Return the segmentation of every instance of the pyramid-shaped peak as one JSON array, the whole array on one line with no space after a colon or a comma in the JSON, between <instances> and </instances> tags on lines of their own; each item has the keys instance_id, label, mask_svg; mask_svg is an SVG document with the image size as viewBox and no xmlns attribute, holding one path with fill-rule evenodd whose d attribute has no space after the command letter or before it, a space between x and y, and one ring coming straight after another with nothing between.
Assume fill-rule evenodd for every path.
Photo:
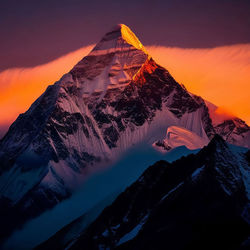
<instances>
[{"instance_id":1,"label":"pyramid-shaped peak","mask_svg":"<svg viewBox=\"0 0 250 250\"><path fill-rule=\"evenodd\" d=\"M107 33L103 37L97 44L91 52L76 65L71 69L71 74L78 78L78 82L85 82L81 86L84 97L87 98L95 92L104 93L107 89L122 88L129 84L134 77L144 64L150 57L139 40L131 30L125 24L119 24L115 26ZM99 100L101 100L102 96Z\"/></svg>"},{"instance_id":2,"label":"pyramid-shaped peak","mask_svg":"<svg viewBox=\"0 0 250 250\"><path fill-rule=\"evenodd\" d=\"M118 50L133 46L135 48L142 51L146 54L148 54L146 50L140 41L137 37L131 30L129 27L124 24L116 24L110 31L105 34L101 40L95 47L92 52L100 54L107 52L110 52L114 50Z\"/></svg>"}]
</instances>

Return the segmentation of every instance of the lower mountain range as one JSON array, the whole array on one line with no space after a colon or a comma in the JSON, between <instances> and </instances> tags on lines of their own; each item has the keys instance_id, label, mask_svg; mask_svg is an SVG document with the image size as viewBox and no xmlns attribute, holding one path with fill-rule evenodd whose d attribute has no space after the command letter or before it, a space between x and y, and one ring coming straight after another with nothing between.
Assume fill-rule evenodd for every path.
<instances>
[{"instance_id":1,"label":"lower mountain range","mask_svg":"<svg viewBox=\"0 0 250 250\"><path fill-rule=\"evenodd\" d=\"M209 144L197 153L183 157L171 163L164 161L159 161L151 166L129 187L109 206L105 208L101 214L91 225L84 229L80 228L84 215L65 227L36 249L163 249L249 249L250 245L249 204L250 192L249 180L250 168L250 151L245 149L228 144L220 136L216 135Z\"/></svg>"}]
</instances>

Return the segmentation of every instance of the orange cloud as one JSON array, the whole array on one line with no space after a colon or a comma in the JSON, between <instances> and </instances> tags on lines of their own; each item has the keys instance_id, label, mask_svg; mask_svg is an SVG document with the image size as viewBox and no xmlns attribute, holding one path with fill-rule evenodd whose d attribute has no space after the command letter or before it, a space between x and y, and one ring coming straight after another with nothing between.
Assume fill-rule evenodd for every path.
<instances>
[{"instance_id":1,"label":"orange cloud","mask_svg":"<svg viewBox=\"0 0 250 250\"><path fill-rule=\"evenodd\" d=\"M177 81L184 84L189 91L200 96L221 107L220 111L225 110L241 118L250 124L250 44L226 46L207 49L187 49L177 48L155 47L150 47L148 50L158 63L167 68Z\"/></svg>"},{"instance_id":2,"label":"orange cloud","mask_svg":"<svg viewBox=\"0 0 250 250\"><path fill-rule=\"evenodd\" d=\"M25 112L34 101L44 92L46 88L49 84L53 84L55 81L59 80L62 75L70 70L84 55L88 54L93 46L89 46L80 49L74 52L70 53L55 60L46 64L31 68L19 68L9 69L4 71L0 73L0 130L6 130L7 124L11 124L17 117L21 113ZM1 131L0 134L1 137Z\"/></svg>"},{"instance_id":3,"label":"orange cloud","mask_svg":"<svg viewBox=\"0 0 250 250\"><path fill-rule=\"evenodd\" d=\"M211 49L192 49L174 48L151 46L147 47L148 52L152 55L156 62L167 68L177 81L184 84L190 92L197 94L217 105L222 107L250 123L250 89L249 85L250 77L250 43L243 45L237 45L213 48ZM18 68L6 70L0 73L0 126L5 128L15 120L19 113L25 112L35 99L41 95L49 84L52 84L59 79L63 74L67 72L83 57L88 54L93 46L88 46L66 55L49 63L32 68Z\"/></svg>"}]
</instances>

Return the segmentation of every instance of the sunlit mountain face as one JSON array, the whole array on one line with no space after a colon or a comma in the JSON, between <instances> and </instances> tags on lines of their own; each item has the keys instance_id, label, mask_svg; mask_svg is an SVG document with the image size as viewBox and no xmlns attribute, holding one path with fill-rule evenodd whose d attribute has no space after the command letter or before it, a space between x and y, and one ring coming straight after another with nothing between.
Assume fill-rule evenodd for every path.
<instances>
[{"instance_id":1,"label":"sunlit mountain face","mask_svg":"<svg viewBox=\"0 0 250 250\"><path fill-rule=\"evenodd\" d=\"M128 26L120 23L108 31L97 44L89 48L85 48L49 64L25 71L16 78L11 78L11 73L19 73L18 69L1 73L2 79L20 79L18 83L7 85L4 89L6 95L11 96L11 89L14 96L25 86L32 86L27 93L27 101L22 103L20 109L26 108L27 102L42 92L42 88L47 88L33 103L26 112L18 116L0 142L0 192L1 244L4 249L30 248L55 249L55 241L60 249L68 248L81 249L86 245L91 249L110 249L114 248L135 249L164 249L164 243L174 249L184 249L190 246L200 249L208 239L209 234L214 244L219 237L219 247L248 245L249 227L249 163L250 129L246 122L232 112L224 111L196 92L192 93L192 85L188 88L181 82L176 81L174 74L157 61L162 59L155 48L146 48ZM173 239L177 239L179 230L186 222L190 240L186 240L185 230L179 234L181 244L174 244ZM36 77L46 80L43 85L34 85ZM218 236L219 230L212 232L218 224L223 231L223 237ZM157 236L155 232L163 226L169 227ZM227 224L231 241L226 242ZM30 73L31 77L28 85L23 81ZM187 214L183 209L190 199ZM50 79L57 80L54 84L47 86ZM48 78L44 76L48 68L52 70L48 74ZM195 215L191 213L198 207L199 212ZM174 237L165 237L171 231ZM5 111L9 120L14 118ZM205 204L212 208L210 214ZM161 218L154 215L159 210ZM166 207L168 214L161 213ZM228 208L224 217L219 217ZM181 72L178 79L186 75ZM175 218L168 225L168 219ZM6 106L10 98L5 98ZM166 160L154 165L158 160ZM121 210L117 213L112 211L117 209ZM65 75L59 77L63 70ZM149 244L145 247L146 238ZM204 201L199 202L202 196ZM241 81L245 84L245 78Z\"/></svg>"}]
</instances>

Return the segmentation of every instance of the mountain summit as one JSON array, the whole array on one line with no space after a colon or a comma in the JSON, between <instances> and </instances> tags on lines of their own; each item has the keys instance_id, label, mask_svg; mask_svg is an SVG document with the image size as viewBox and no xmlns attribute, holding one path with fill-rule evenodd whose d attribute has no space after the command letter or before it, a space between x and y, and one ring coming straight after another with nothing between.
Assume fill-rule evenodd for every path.
<instances>
[{"instance_id":1,"label":"mountain summit","mask_svg":"<svg viewBox=\"0 0 250 250\"><path fill-rule=\"evenodd\" d=\"M178 84L168 71L156 63L147 53L144 47L130 29L124 25L118 25L104 36L94 49L56 83L49 86L45 92L34 102L26 113L20 115L0 142L0 201L5 205L1 207L3 216L1 224L3 235L14 229L9 218L16 217L15 226L31 216L35 216L65 199L91 175L100 169L110 166L128 151L141 144L150 146L156 142L165 138L167 129L171 126L175 126L175 132L181 138L186 130L190 131L185 138L178 141L192 140L192 134L206 145L216 132L221 133L224 139L228 138L236 144L250 147L250 130L246 123L243 130L230 126L230 122L226 122L215 129L210 117L208 107L203 99L188 92L183 85ZM172 143L168 140L169 145L177 145Z\"/></svg>"},{"instance_id":2,"label":"mountain summit","mask_svg":"<svg viewBox=\"0 0 250 250\"><path fill-rule=\"evenodd\" d=\"M106 34L94 48L87 57L83 58L70 72L74 80L77 79L82 88L83 95L87 97L94 92L101 92L101 96L105 95L107 89L118 88L126 85L130 82L141 67L146 61L150 57L139 40L131 30L125 24L119 24Z\"/></svg>"},{"instance_id":3,"label":"mountain summit","mask_svg":"<svg viewBox=\"0 0 250 250\"><path fill-rule=\"evenodd\" d=\"M130 45L139 50L141 50L146 54L148 54L146 50L142 44L136 36L131 30L129 27L123 24L119 24L115 26L114 27L114 28L104 36L101 40L95 47L91 53L95 52L102 53L107 53L107 50L111 50L115 51L124 50L127 46L127 49L131 49L129 45Z\"/></svg>"}]
</instances>

